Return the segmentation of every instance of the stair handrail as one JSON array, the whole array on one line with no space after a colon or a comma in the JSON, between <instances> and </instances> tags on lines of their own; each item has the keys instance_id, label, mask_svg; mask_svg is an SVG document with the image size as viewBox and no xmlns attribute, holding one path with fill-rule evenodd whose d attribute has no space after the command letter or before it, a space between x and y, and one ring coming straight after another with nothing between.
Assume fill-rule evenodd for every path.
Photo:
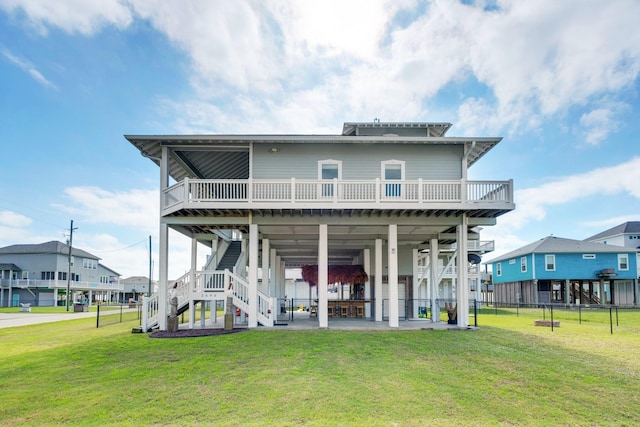
<instances>
[{"instance_id":1,"label":"stair handrail","mask_svg":"<svg viewBox=\"0 0 640 427\"><path fill-rule=\"evenodd\" d=\"M249 312L249 285L247 279L235 273L225 270L225 277L228 277L232 284L232 288L233 302L236 307L241 309L242 311ZM267 295L259 290L257 290L257 295L258 299L257 303L257 321L266 326L273 326L274 322L274 311L272 305L272 299Z\"/></svg>"},{"instance_id":2,"label":"stair handrail","mask_svg":"<svg viewBox=\"0 0 640 427\"><path fill-rule=\"evenodd\" d=\"M142 315L141 324L142 332L147 332L153 327L158 324L159 320L159 313L158 294L154 294L149 296L143 296L142 307Z\"/></svg>"}]
</instances>

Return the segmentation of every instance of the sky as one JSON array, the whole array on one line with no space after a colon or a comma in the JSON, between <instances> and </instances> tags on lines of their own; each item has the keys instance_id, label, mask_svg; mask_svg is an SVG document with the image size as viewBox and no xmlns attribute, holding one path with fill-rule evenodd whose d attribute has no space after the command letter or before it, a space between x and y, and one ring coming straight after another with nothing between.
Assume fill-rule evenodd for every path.
<instances>
[{"instance_id":1,"label":"sky","mask_svg":"<svg viewBox=\"0 0 640 427\"><path fill-rule=\"evenodd\" d=\"M503 137L501 142L468 170L470 180L514 180L516 210L498 218L497 225L482 230L481 240L495 240L496 249L487 260L550 235L581 240L624 222L640 218L640 0L562 0L511 1L403 0L256 0L252 1L90 0L0 0L0 136L3 152L0 174L0 246L68 240L73 219L73 245L100 257L102 263L125 277L148 276L150 258L157 279L159 169L124 139L124 134L271 133L339 134L345 121L428 121L453 123L448 136ZM176 278L189 268L190 241L172 235L170 277Z\"/></svg>"}]
</instances>

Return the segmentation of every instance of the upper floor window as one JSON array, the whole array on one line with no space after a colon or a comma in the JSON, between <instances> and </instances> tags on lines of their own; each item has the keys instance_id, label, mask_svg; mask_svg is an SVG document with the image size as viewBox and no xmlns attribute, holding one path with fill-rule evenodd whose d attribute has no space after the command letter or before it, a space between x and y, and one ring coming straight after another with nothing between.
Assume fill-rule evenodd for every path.
<instances>
[{"instance_id":1,"label":"upper floor window","mask_svg":"<svg viewBox=\"0 0 640 427\"><path fill-rule=\"evenodd\" d=\"M502 273L501 263L498 263L494 266L496 266L496 275L501 277Z\"/></svg>"},{"instance_id":2,"label":"upper floor window","mask_svg":"<svg viewBox=\"0 0 640 427\"><path fill-rule=\"evenodd\" d=\"M525 257L521 257L521 272L526 272L527 270L527 258Z\"/></svg>"},{"instance_id":3,"label":"upper floor window","mask_svg":"<svg viewBox=\"0 0 640 427\"><path fill-rule=\"evenodd\" d=\"M628 254L618 254L618 269L621 270L628 270L629 268L628 258Z\"/></svg>"},{"instance_id":4,"label":"upper floor window","mask_svg":"<svg viewBox=\"0 0 640 427\"><path fill-rule=\"evenodd\" d=\"M27 271L23 271L22 274L22 279L25 280L29 279L29 272Z\"/></svg>"},{"instance_id":5,"label":"upper floor window","mask_svg":"<svg viewBox=\"0 0 640 427\"><path fill-rule=\"evenodd\" d=\"M325 197L332 197L334 194L334 179L342 179L342 161L330 160L324 160L318 161L318 180L330 180L333 182L321 183L321 194Z\"/></svg>"},{"instance_id":6,"label":"upper floor window","mask_svg":"<svg viewBox=\"0 0 640 427\"><path fill-rule=\"evenodd\" d=\"M97 269L97 262L96 260L84 258L83 261L83 268L88 269Z\"/></svg>"},{"instance_id":7,"label":"upper floor window","mask_svg":"<svg viewBox=\"0 0 640 427\"><path fill-rule=\"evenodd\" d=\"M555 255L551 254L547 254L549 255L545 255L545 270L548 271L555 271L556 267L555 260Z\"/></svg>"},{"instance_id":8,"label":"upper floor window","mask_svg":"<svg viewBox=\"0 0 640 427\"><path fill-rule=\"evenodd\" d=\"M401 181L405 180L405 161L396 160L381 161L381 176L384 181L390 181L397 180ZM398 184L385 183L385 196L390 197L400 197L402 194L402 184L398 183Z\"/></svg>"},{"instance_id":9,"label":"upper floor window","mask_svg":"<svg viewBox=\"0 0 640 427\"><path fill-rule=\"evenodd\" d=\"M55 280L55 272L51 271L45 271L41 272L41 280Z\"/></svg>"},{"instance_id":10,"label":"upper floor window","mask_svg":"<svg viewBox=\"0 0 640 427\"><path fill-rule=\"evenodd\" d=\"M102 276L102 274L99 278L100 283L106 284L109 283L109 276Z\"/></svg>"}]
</instances>

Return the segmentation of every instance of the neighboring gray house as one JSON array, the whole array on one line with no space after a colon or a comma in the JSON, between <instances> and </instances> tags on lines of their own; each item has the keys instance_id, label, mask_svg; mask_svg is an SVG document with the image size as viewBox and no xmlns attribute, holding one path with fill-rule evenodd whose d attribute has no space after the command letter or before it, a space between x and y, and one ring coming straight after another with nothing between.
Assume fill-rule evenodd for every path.
<instances>
[{"instance_id":1,"label":"neighboring gray house","mask_svg":"<svg viewBox=\"0 0 640 427\"><path fill-rule=\"evenodd\" d=\"M629 221L631 222L626 222L602 232L588 238L585 241L632 248L640 250L640 225L640 221ZM638 268L637 275L640 279L640 251L637 254L637 262Z\"/></svg>"},{"instance_id":2,"label":"neighboring gray house","mask_svg":"<svg viewBox=\"0 0 640 427\"><path fill-rule=\"evenodd\" d=\"M109 301L122 289L119 283L119 274L111 269L101 264L99 258L81 249L73 248L69 259L69 246L59 241L52 241L39 244L19 244L0 248L0 306L18 306L26 303L36 306L46 306L65 305L67 284L71 293L70 301Z\"/></svg>"},{"instance_id":3,"label":"neighboring gray house","mask_svg":"<svg viewBox=\"0 0 640 427\"><path fill-rule=\"evenodd\" d=\"M122 287L122 292L120 296L120 302L127 303L132 299L133 300L138 301L142 295L149 295L149 278L144 276L132 276L124 279L120 279L120 284ZM156 281L151 281L151 292L154 291L153 287L158 285Z\"/></svg>"},{"instance_id":4,"label":"neighboring gray house","mask_svg":"<svg viewBox=\"0 0 640 427\"><path fill-rule=\"evenodd\" d=\"M143 329L156 325L165 331L170 298L177 297L180 310L188 307L192 327L196 303L227 299L227 288L237 309L244 313L249 327L274 326L285 292L286 269L317 266L317 297L315 310L319 328L327 328L335 316L380 322L387 320L390 327L399 327L399 319L418 318L425 307L431 307L432 321L438 321L443 299L457 302L458 325L468 325L472 275L477 276L478 256L493 249L492 242L480 242L479 229L496 224L498 217L514 209L512 181L468 181L468 169L502 140L495 137L448 137L451 123L415 122L345 122L341 134L323 135L125 135L126 139L160 168L159 292L145 302ZM329 305L329 266L362 266L366 279L340 303L341 312ZM169 228L192 239L191 264L183 267L187 273L173 282L168 280L169 250ZM204 269L196 267L198 243L212 249Z\"/></svg>"}]
</instances>

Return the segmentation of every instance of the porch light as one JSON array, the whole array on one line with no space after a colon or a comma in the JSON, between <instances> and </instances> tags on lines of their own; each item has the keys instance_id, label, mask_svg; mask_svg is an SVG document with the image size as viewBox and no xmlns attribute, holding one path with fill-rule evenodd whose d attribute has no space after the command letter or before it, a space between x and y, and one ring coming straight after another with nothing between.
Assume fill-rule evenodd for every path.
<instances>
[{"instance_id":1,"label":"porch light","mask_svg":"<svg viewBox=\"0 0 640 427\"><path fill-rule=\"evenodd\" d=\"M280 148L276 147L272 147L268 150L272 153L275 153L280 151Z\"/></svg>"}]
</instances>

